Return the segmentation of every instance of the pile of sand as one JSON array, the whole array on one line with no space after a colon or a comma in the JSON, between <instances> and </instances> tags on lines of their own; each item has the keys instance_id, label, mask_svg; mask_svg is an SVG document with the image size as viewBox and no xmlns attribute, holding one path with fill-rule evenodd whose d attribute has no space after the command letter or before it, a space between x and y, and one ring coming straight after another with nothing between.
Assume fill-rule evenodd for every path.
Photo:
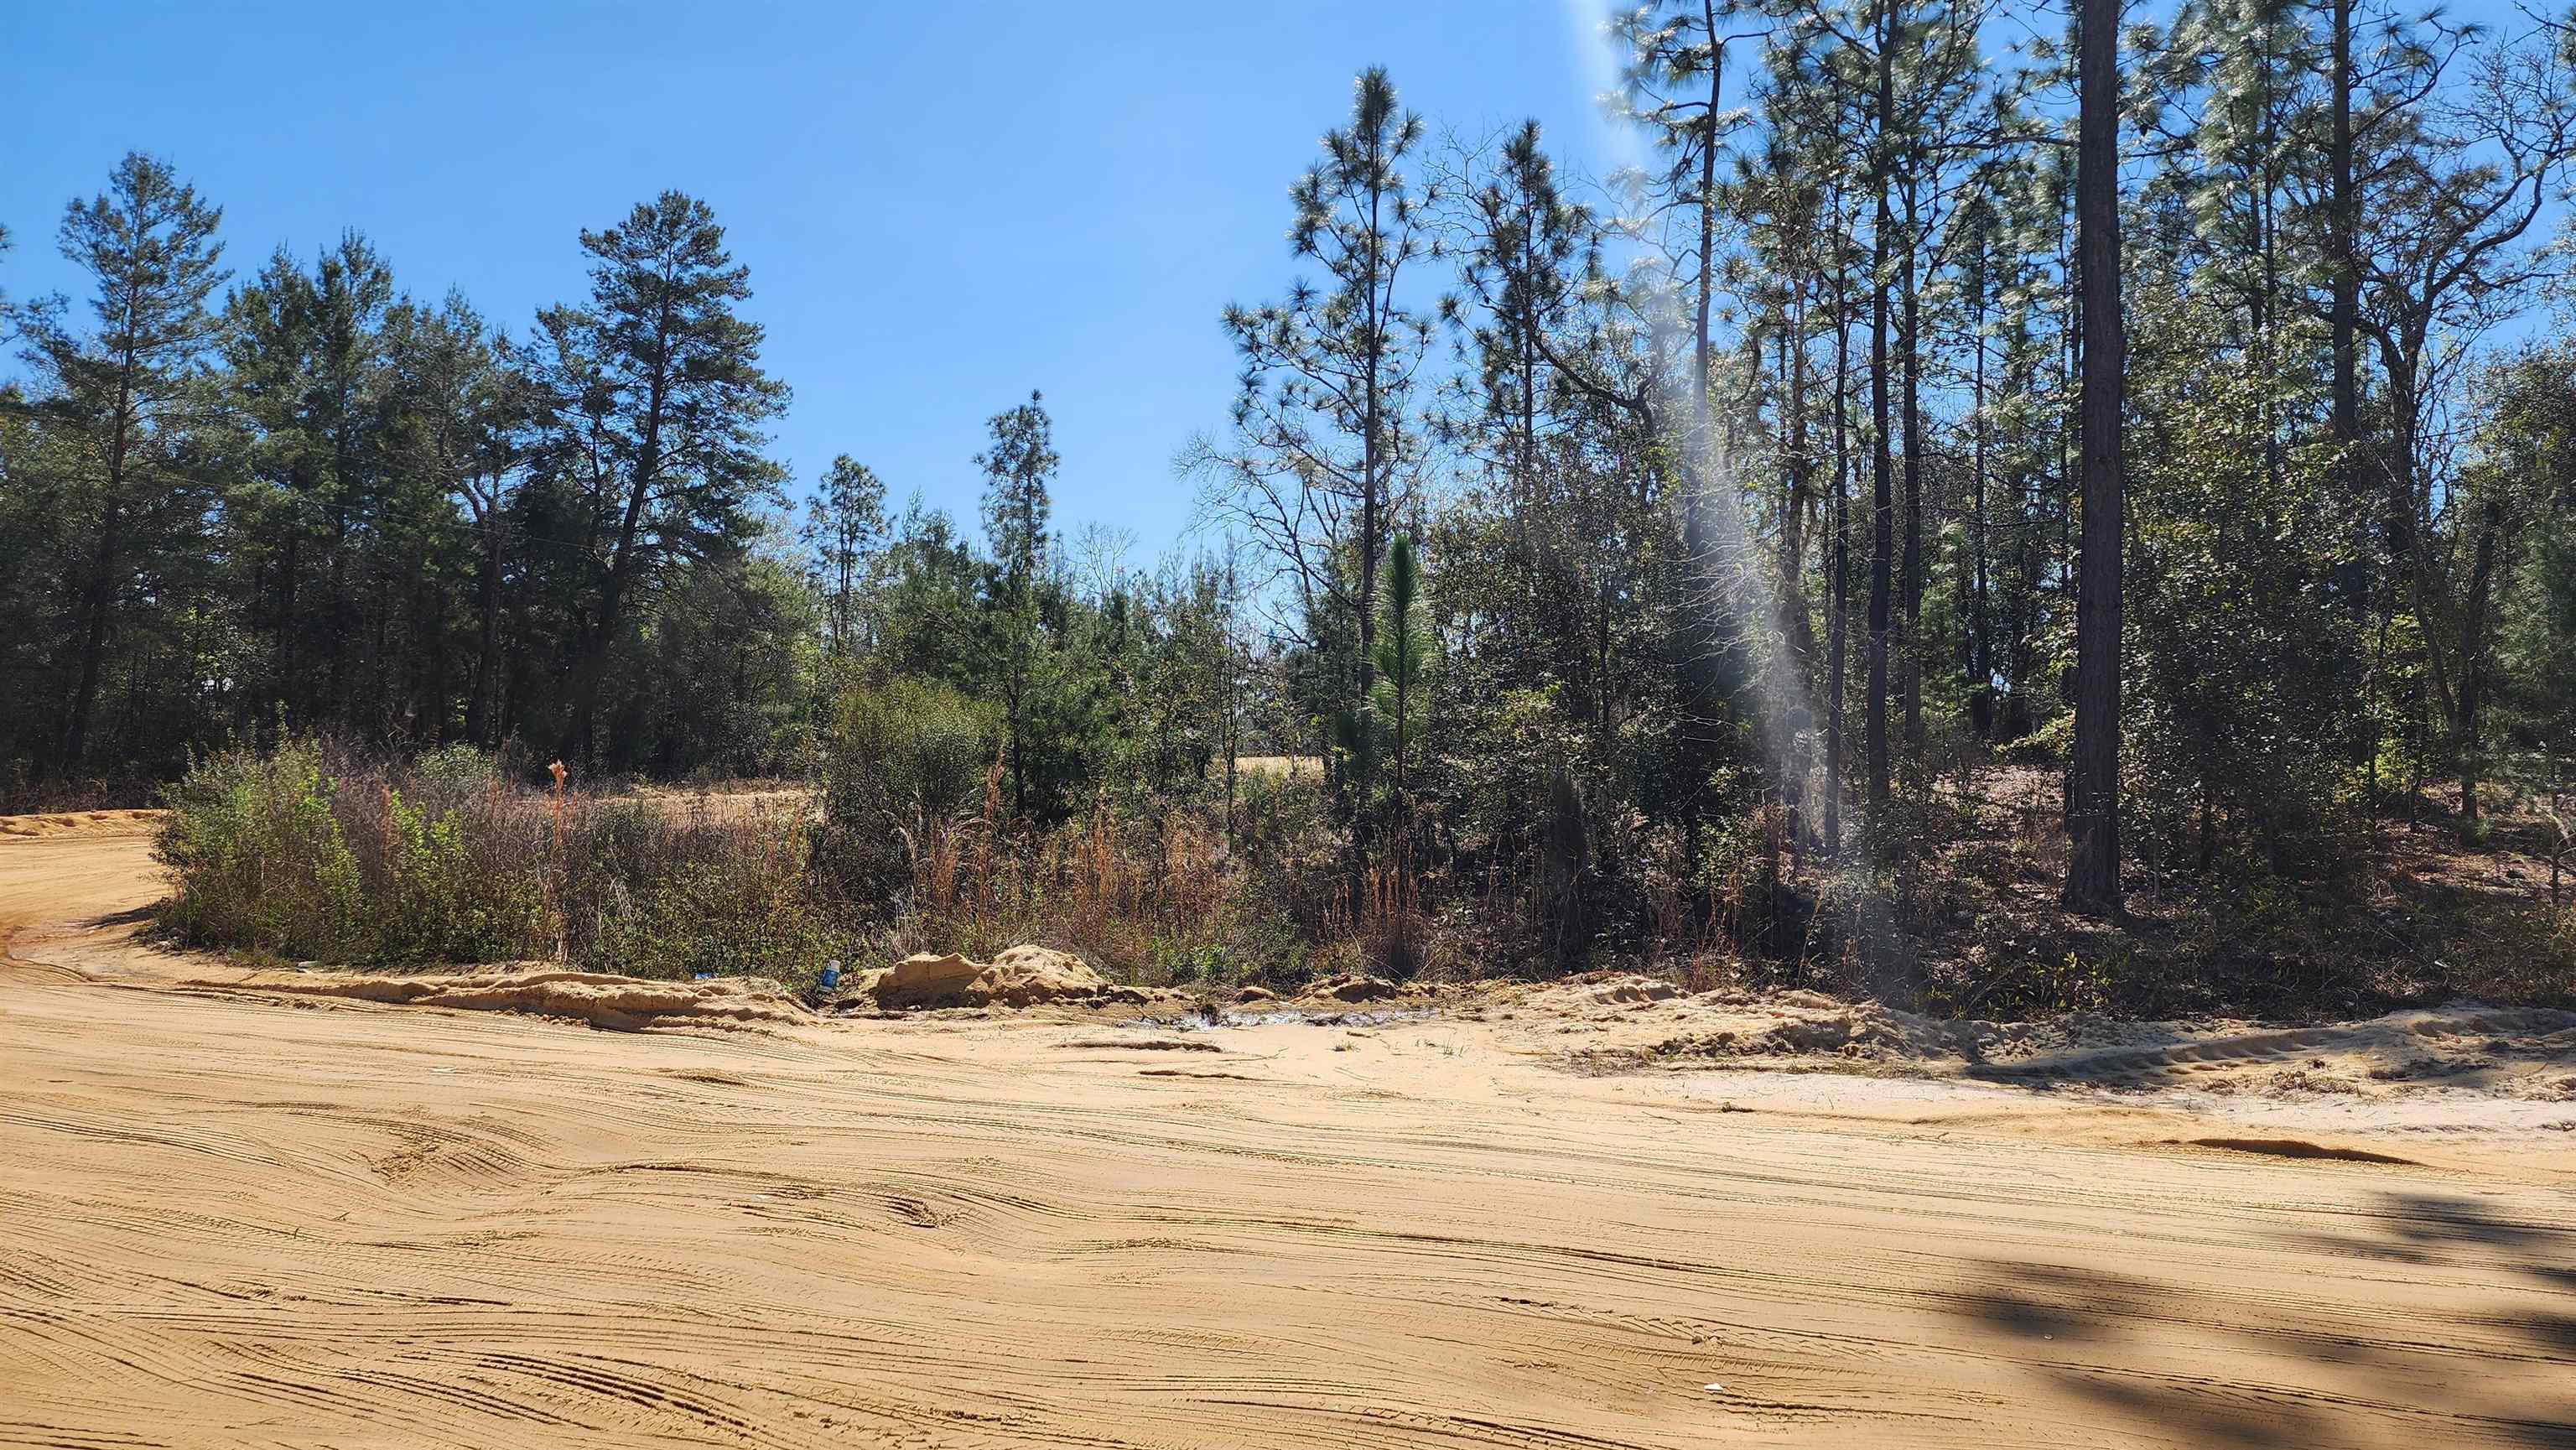
<instances>
[{"instance_id":1,"label":"pile of sand","mask_svg":"<svg viewBox=\"0 0 2576 1450\"><path fill-rule=\"evenodd\" d=\"M870 973L854 982L855 991L887 1009L1004 1006L1018 1007L1060 1003L1102 1005L1115 1003L1142 1004L1150 999L1145 991L1111 982L1076 956L1041 946L1022 945L1004 951L988 964L958 954L916 954L889 968Z\"/></svg>"},{"instance_id":2,"label":"pile of sand","mask_svg":"<svg viewBox=\"0 0 2576 1450\"><path fill-rule=\"evenodd\" d=\"M1310 998L1326 999L1347 1003L1357 1003L1399 996L1400 990L1393 982L1359 973L1316 980L1305 988L1303 995Z\"/></svg>"},{"instance_id":3,"label":"pile of sand","mask_svg":"<svg viewBox=\"0 0 2576 1450\"><path fill-rule=\"evenodd\" d=\"M247 979L189 985L473 1010L511 1011L579 1020L599 1028L628 1031L684 1026L738 1027L807 1021L805 1009L773 982L760 979L726 979L696 982L669 982L543 967L518 967L479 972L388 975L314 971L258 973Z\"/></svg>"},{"instance_id":4,"label":"pile of sand","mask_svg":"<svg viewBox=\"0 0 2576 1450\"><path fill-rule=\"evenodd\" d=\"M1533 1019L1592 1039L1569 1055L1571 1063L1589 1071L1711 1067L1943 1077L2124 1090L2183 1087L2224 1094L2326 1094L2366 1101L2444 1088L2539 1102L2576 1102L2576 1014L2542 1009L2499 1009L2466 1001L2359 1021L2299 1026L2226 1018L2149 1022L2078 1013L2020 1023L1932 1018L1870 1002L1843 1002L1818 992L1722 989L1692 994L1651 976L1601 973L1549 984L1518 999Z\"/></svg>"},{"instance_id":5,"label":"pile of sand","mask_svg":"<svg viewBox=\"0 0 2576 1450\"><path fill-rule=\"evenodd\" d=\"M1869 1002L1849 1003L1802 988L1758 993L1728 986L1693 994L1662 978L1627 972L1599 972L1564 980L1532 991L1523 1002L1541 1018L1567 1018L1609 1033L1611 1039L1576 1054L1589 1068L1648 1065L1821 1066L1813 1060L1826 1057L1854 1070L1902 1069L1941 1072L1980 1062L2002 1033L1993 1023L1943 1021Z\"/></svg>"},{"instance_id":6,"label":"pile of sand","mask_svg":"<svg viewBox=\"0 0 2576 1450\"><path fill-rule=\"evenodd\" d=\"M1639 1008L1679 998L1686 994L1671 982L1634 973L1613 973L1567 983L1545 995L1559 1000L1554 1005L1579 1011L1586 1008Z\"/></svg>"},{"instance_id":7,"label":"pile of sand","mask_svg":"<svg viewBox=\"0 0 2576 1450\"><path fill-rule=\"evenodd\" d=\"M36 838L69 835L103 835L138 834L154 829L164 813L158 810L130 809L0 816L0 838Z\"/></svg>"},{"instance_id":8,"label":"pile of sand","mask_svg":"<svg viewBox=\"0 0 2576 1450\"><path fill-rule=\"evenodd\" d=\"M1655 1043L1648 1051L1655 1058L1797 1059L1821 1056L1886 1065L1922 1065L1979 1061L1989 1023L1943 1022L1872 1004L1817 1006L1775 1002L1750 1011L1723 1013L1724 1025L1711 1025Z\"/></svg>"}]
</instances>

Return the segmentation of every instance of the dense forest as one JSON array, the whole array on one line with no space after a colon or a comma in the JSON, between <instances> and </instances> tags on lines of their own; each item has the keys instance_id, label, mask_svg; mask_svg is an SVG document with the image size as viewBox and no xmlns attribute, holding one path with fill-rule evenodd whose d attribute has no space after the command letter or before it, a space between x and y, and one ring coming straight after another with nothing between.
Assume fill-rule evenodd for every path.
<instances>
[{"instance_id":1,"label":"dense forest","mask_svg":"<svg viewBox=\"0 0 2576 1450\"><path fill-rule=\"evenodd\" d=\"M2551 811L2576 721L2576 333L2567 329L2565 205L2576 169L2576 40L2545 18L2487 29L2356 0L2189 0L2156 24L1993 0L1659 1L1610 24L1642 165L1596 178L1561 169L1536 125L1466 135L1407 112L1383 71L1362 73L1290 196L1278 291L1209 305L1239 364L1238 398L1173 460L1199 527L1157 565L1051 511L1057 456L1041 379L997 381L979 520L954 519L866 466L868 418L819 476L793 477L764 450L790 385L764 369L750 271L703 202L669 191L575 238L588 292L522 320L409 294L366 236L240 264L219 207L168 161L138 153L62 214L57 243L95 290L9 301L19 378L0 392L0 789L22 806L169 779L225 743L314 736L400 755L476 744L532 783L558 758L582 781L804 776L905 851L904 882L956 868L924 835L950 821L1059 866L1110 835L1141 867L1139 900L1213 870L1269 925L1187 945L1202 968L1253 971L1285 941L1341 943L1381 970L1729 953L1781 973L1914 971L1940 931L1981 932L1947 1001L1970 1006L1988 946L2043 960L2042 1005L2132 932L2265 971L2308 958L2359 901L2391 831L2481 847L2498 815L2567 838ZM2483 949L2567 981L2576 923L2535 885L2533 914ZM2417 965L2443 954L2408 923L2373 949Z\"/></svg>"}]
</instances>

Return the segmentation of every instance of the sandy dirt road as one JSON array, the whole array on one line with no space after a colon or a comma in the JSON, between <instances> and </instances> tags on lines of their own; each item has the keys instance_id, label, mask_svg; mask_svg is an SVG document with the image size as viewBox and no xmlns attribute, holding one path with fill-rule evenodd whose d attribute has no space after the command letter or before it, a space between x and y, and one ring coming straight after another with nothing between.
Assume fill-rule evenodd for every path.
<instances>
[{"instance_id":1,"label":"sandy dirt road","mask_svg":"<svg viewBox=\"0 0 2576 1450\"><path fill-rule=\"evenodd\" d=\"M280 996L222 986L224 970L130 940L157 887L140 827L107 824L0 843L0 1267L0 1445L1511 1446L2576 1446L2576 1134L2529 1128L2392 1135L2382 1164L2184 1145L2247 1131L2155 1105L2024 1089L1721 1074L1576 1074L1521 1023L1426 1020L1189 1034L1030 1016L622 1034L526 1017Z\"/></svg>"}]
</instances>

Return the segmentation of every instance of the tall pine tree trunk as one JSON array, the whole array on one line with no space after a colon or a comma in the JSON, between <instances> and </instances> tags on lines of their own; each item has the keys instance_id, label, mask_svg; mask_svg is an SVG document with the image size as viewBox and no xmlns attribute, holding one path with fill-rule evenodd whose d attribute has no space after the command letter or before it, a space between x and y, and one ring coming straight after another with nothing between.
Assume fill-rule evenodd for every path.
<instances>
[{"instance_id":1,"label":"tall pine tree trunk","mask_svg":"<svg viewBox=\"0 0 2576 1450\"><path fill-rule=\"evenodd\" d=\"M1924 739L1921 712L1921 657L1920 618L1927 577L1923 538L1920 309L1916 262L1919 239L1917 191L1910 177L1906 190L1904 243L1900 261L1903 457L1902 629L1899 654L1904 739L1910 763L1919 760Z\"/></svg>"},{"instance_id":2,"label":"tall pine tree trunk","mask_svg":"<svg viewBox=\"0 0 2576 1450\"><path fill-rule=\"evenodd\" d=\"M2119 799L2124 491L2121 448L2125 332L2121 310L2117 127L2117 0L2081 0L2077 182L2080 274L2084 329L2080 379L2082 514L2077 616L2078 655L2070 810L2071 851L2065 897L2070 908L2115 915L2120 905Z\"/></svg>"},{"instance_id":3,"label":"tall pine tree trunk","mask_svg":"<svg viewBox=\"0 0 2576 1450\"><path fill-rule=\"evenodd\" d=\"M2476 552L2462 643L2462 676L2454 734L2458 760L2461 817L2464 829L2473 831L2479 824L2479 719L2485 680L2486 633L2502 512L2492 501L2484 509L2484 525Z\"/></svg>"},{"instance_id":4,"label":"tall pine tree trunk","mask_svg":"<svg viewBox=\"0 0 2576 1450\"><path fill-rule=\"evenodd\" d=\"M2356 455L2361 445L2358 406L2358 279L2357 238L2359 202L2355 173L2351 94L2355 79L2352 58L2353 0L2333 0L2330 77L2332 119L2328 187L2332 428L2338 454L2333 468L2339 505L2348 507L2357 502ZM2355 581L2349 593L2356 607L2365 607L2369 590L2365 581Z\"/></svg>"},{"instance_id":5,"label":"tall pine tree trunk","mask_svg":"<svg viewBox=\"0 0 2576 1450\"><path fill-rule=\"evenodd\" d=\"M92 560L91 578L85 592L81 666L67 730L64 757L67 769L83 764L98 691L114 593L114 580L120 548L121 505L113 486L102 512L100 538Z\"/></svg>"},{"instance_id":6,"label":"tall pine tree trunk","mask_svg":"<svg viewBox=\"0 0 2576 1450\"><path fill-rule=\"evenodd\" d=\"M131 445L135 353L129 347L121 357L117 407L110 443L104 503L101 512L100 533L86 595L80 674L67 727L63 754L66 769L76 769L84 762L102 667L120 554L124 477Z\"/></svg>"},{"instance_id":7,"label":"tall pine tree trunk","mask_svg":"<svg viewBox=\"0 0 2576 1450\"><path fill-rule=\"evenodd\" d=\"M1806 525L1813 498L1812 462L1807 449L1807 352L1805 344L1805 283L1801 281L1796 308L1784 314L1782 371L1787 389L1787 485L1781 522L1778 567L1784 628L1802 700L1811 700L1815 674L1815 645L1805 589Z\"/></svg>"},{"instance_id":8,"label":"tall pine tree trunk","mask_svg":"<svg viewBox=\"0 0 2576 1450\"><path fill-rule=\"evenodd\" d=\"M1850 475L1849 428L1849 321L1843 289L1838 281L1836 300L1836 363L1834 397L1835 450L1829 623L1827 764L1824 842L1828 859L1839 859L1842 838L1841 819L1846 749L1846 646L1849 611L1849 493Z\"/></svg>"},{"instance_id":9,"label":"tall pine tree trunk","mask_svg":"<svg viewBox=\"0 0 2576 1450\"><path fill-rule=\"evenodd\" d=\"M1995 723L1993 687L1995 665L1990 616L1989 544L1987 525L1989 462L1987 422L1986 275L1981 257L1975 312L1975 355L1972 384L1972 415L1974 419L1970 535L1973 574L1967 623L1971 724L1979 740L1991 739Z\"/></svg>"},{"instance_id":10,"label":"tall pine tree trunk","mask_svg":"<svg viewBox=\"0 0 2576 1450\"><path fill-rule=\"evenodd\" d=\"M1359 542L1358 656L1353 668L1351 713L1356 757L1373 767L1371 742L1357 736L1365 731L1375 642L1379 536L1383 527L1381 469L1384 463L1381 370L1384 345L1382 187L1370 193L1368 265L1364 278L1367 298L1367 352L1364 374L1361 535ZM1361 919L1365 905L1370 781L1366 770L1354 772L1351 806L1349 887L1353 920ZM1372 175L1378 174L1375 162L1376 132L1371 132Z\"/></svg>"},{"instance_id":11,"label":"tall pine tree trunk","mask_svg":"<svg viewBox=\"0 0 2576 1450\"><path fill-rule=\"evenodd\" d=\"M597 700L637 564L636 547L645 509L660 468L664 414L670 383L667 373L657 369L651 378L644 426L633 478L630 483L609 565L603 578L600 605L587 634L576 668L572 706L557 752L558 759L589 764L593 753ZM654 356L667 359L671 353L666 329L656 342Z\"/></svg>"},{"instance_id":12,"label":"tall pine tree trunk","mask_svg":"<svg viewBox=\"0 0 2576 1450\"><path fill-rule=\"evenodd\" d=\"M300 544L303 532L300 522L289 522L274 609L273 667L277 683L278 699L291 711L302 702L296 699L296 680L299 673L295 640L298 576L300 569Z\"/></svg>"},{"instance_id":13,"label":"tall pine tree trunk","mask_svg":"<svg viewBox=\"0 0 2576 1450\"><path fill-rule=\"evenodd\" d=\"M1891 406L1889 383L1889 291L1887 269L1893 217L1889 199L1889 139L1895 124L1891 19L1882 6L1878 37L1876 154L1872 165L1876 202L1872 241L1871 398L1873 429L1872 541L1865 727L1869 803L1873 810L1872 831L1881 829L1877 815L1890 796L1888 659L1894 543Z\"/></svg>"},{"instance_id":14,"label":"tall pine tree trunk","mask_svg":"<svg viewBox=\"0 0 2576 1450\"><path fill-rule=\"evenodd\" d=\"M1709 132L1701 138L1697 248L1699 283L1694 303L1691 435L1683 465L1685 492L1683 551L1688 595L1684 617L1684 749L1691 785L1683 803L1687 850L1696 859L1707 806L1699 782L1706 780L1719 733L1715 677L1720 640L1714 613L1717 606L1716 573L1708 557L1708 495L1718 482L1712 477L1715 431L1711 408L1713 295L1716 282L1716 128L1722 91L1723 51L1717 47L1714 0L1703 0L1703 20L1712 49L1706 118Z\"/></svg>"},{"instance_id":15,"label":"tall pine tree trunk","mask_svg":"<svg viewBox=\"0 0 2576 1450\"><path fill-rule=\"evenodd\" d=\"M478 572L478 642L476 663L467 710L466 733L471 742L488 747L496 743L497 733L490 728L492 720L491 697L498 644L500 561L500 539L497 520L486 518L484 546Z\"/></svg>"},{"instance_id":16,"label":"tall pine tree trunk","mask_svg":"<svg viewBox=\"0 0 2576 1450\"><path fill-rule=\"evenodd\" d=\"M333 436L333 532L330 586L331 654L328 709L335 724L345 727L353 716L350 677L350 645L359 633L349 592L347 562L352 531L349 427L347 419L348 391L344 385L338 392L339 418Z\"/></svg>"}]
</instances>

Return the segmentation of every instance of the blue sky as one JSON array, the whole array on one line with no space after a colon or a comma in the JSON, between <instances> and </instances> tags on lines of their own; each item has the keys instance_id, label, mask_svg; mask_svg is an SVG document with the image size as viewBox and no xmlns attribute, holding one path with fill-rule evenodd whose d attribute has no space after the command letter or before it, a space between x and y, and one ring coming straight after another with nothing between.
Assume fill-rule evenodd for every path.
<instances>
[{"instance_id":1,"label":"blue sky","mask_svg":"<svg viewBox=\"0 0 2576 1450\"><path fill-rule=\"evenodd\" d=\"M351 226L370 234L406 290L433 299L452 286L517 332L541 305L583 294L578 230L612 223L635 201L674 186L709 200L750 273L769 366L797 392L772 448L805 485L840 451L873 465L898 499L913 490L972 519L983 420L1038 387L1046 392L1065 462L1055 512L1062 528L1093 520L1132 530L1147 557L1175 538L1190 502L1169 461L1193 430L1222 430L1235 367L1216 318L1226 301L1270 299L1300 270L1286 248L1287 187L1347 110L1351 77L1378 62L1434 127L1479 133L1536 115L1569 165L1604 174L1626 153L1593 102L1606 79L1592 8L1561 0L1200 0L1196 3L620 4L123 4L0 0L0 54L10 58L0 216L17 245L0 263L0 289L17 298L81 287L52 245L64 201L93 192L129 148L162 154L224 209L228 263L247 275L281 242L307 256Z\"/></svg>"}]
</instances>

